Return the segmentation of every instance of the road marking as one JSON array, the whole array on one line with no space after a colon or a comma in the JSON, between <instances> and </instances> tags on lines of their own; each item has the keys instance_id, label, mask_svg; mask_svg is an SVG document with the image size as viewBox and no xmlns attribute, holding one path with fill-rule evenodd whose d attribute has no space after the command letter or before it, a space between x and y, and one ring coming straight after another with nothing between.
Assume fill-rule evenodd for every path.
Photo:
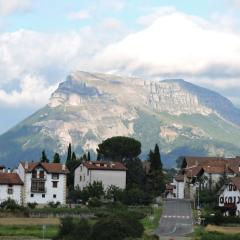
<instances>
[{"instance_id":1,"label":"road marking","mask_svg":"<svg viewBox=\"0 0 240 240\"><path fill-rule=\"evenodd\" d=\"M190 219L190 217L188 216L183 216L177 215L179 216L172 215L174 216L168 215L163 215L163 218L179 218L186 219Z\"/></svg>"}]
</instances>

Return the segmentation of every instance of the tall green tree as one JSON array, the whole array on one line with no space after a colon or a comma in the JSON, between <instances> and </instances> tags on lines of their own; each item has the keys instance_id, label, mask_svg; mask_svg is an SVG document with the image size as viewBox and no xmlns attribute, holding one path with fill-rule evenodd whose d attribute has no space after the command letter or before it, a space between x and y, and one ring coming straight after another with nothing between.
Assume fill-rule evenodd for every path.
<instances>
[{"instance_id":1,"label":"tall green tree","mask_svg":"<svg viewBox=\"0 0 240 240\"><path fill-rule=\"evenodd\" d=\"M91 161L91 156L89 151L88 150L87 160L90 161Z\"/></svg>"},{"instance_id":2,"label":"tall green tree","mask_svg":"<svg viewBox=\"0 0 240 240\"><path fill-rule=\"evenodd\" d=\"M150 171L159 170L163 171L162 170L162 164L160 152L159 147L156 143L153 153L151 149L149 155L150 167Z\"/></svg>"},{"instance_id":3,"label":"tall green tree","mask_svg":"<svg viewBox=\"0 0 240 240\"><path fill-rule=\"evenodd\" d=\"M61 161L59 153L56 152L54 155L53 159L53 163L60 163Z\"/></svg>"},{"instance_id":4,"label":"tall green tree","mask_svg":"<svg viewBox=\"0 0 240 240\"><path fill-rule=\"evenodd\" d=\"M76 161L77 159L75 152L72 153L71 161Z\"/></svg>"},{"instance_id":5,"label":"tall green tree","mask_svg":"<svg viewBox=\"0 0 240 240\"><path fill-rule=\"evenodd\" d=\"M102 160L120 161L124 162L126 159L130 159L135 158L139 156L141 152L141 143L133 138L121 136L117 136L115 137L109 138L102 142L102 143L98 145L97 152L99 156L100 156Z\"/></svg>"},{"instance_id":6,"label":"tall green tree","mask_svg":"<svg viewBox=\"0 0 240 240\"><path fill-rule=\"evenodd\" d=\"M72 147L70 142L69 144L67 152L67 155L66 164L71 161L72 157Z\"/></svg>"},{"instance_id":7,"label":"tall green tree","mask_svg":"<svg viewBox=\"0 0 240 240\"><path fill-rule=\"evenodd\" d=\"M127 174L126 185L127 189L137 188L142 189L143 189L144 185L145 173L143 168L142 161L138 158L131 158L133 159L128 159L125 164L128 170L127 169Z\"/></svg>"},{"instance_id":8,"label":"tall green tree","mask_svg":"<svg viewBox=\"0 0 240 240\"><path fill-rule=\"evenodd\" d=\"M158 146L156 143L154 150L155 151L150 150L149 155L150 169L146 177L146 184L145 186L146 190L156 196L160 194L164 191L165 183L165 177L162 170L162 165L160 151Z\"/></svg>"},{"instance_id":9,"label":"tall green tree","mask_svg":"<svg viewBox=\"0 0 240 240\"><path fill-rule=\"evenodd\" d=\"M49 163L49 159L48 159L46 154L44 149L42 152L42 153L40 161L44 163Z\"/></svg>"}]
</instances>

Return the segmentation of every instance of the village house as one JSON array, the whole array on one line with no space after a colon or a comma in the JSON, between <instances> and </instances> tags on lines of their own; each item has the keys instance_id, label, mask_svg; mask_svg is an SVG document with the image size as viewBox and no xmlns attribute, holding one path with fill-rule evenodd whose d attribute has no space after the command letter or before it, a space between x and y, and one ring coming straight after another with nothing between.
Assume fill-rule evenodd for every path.
<instances>
[{"instance_id":1,"label":"village house","mask_svg":"<svg viewBox=\"0 0 240 240\"><path fill-rule=\"evenodd\" d=\"M22 192L23 182L20 178L18 174L16 173L5 172L4 168L1 173L0 171L0 203L8 199L12 199L13 200L19 204L22 204Z\"/></svg>"},{"instance_id":2,"label":"village house","mask_svg":"<svg viewBox=\"0 0 240 240\"><path fill-rule=\"evenodd\" d=\"M173 182L171 184L167 184L166 186L165 193L165 197L167 198L171 198L184 199L184 191L185 185L184 176L182 175L178 175L173 178Z\"/></svg>"},{"instance_id":3,"label":"village house","mask_svg":"<svg viewBox=\"0 0 240 240\"><path fill-rule=\"evenodd\" d=\"M27 162L21 162L18 167L16 171L23 183L24 183L22 191L22 200L23 204L32 203L36 202L38 204L47 204L50 202L59 202L62 204L66 204L66 185L68 170L64 164L56 163Z\"/></svg>"},{"instance_id":4,"label":"village house","mask_svg":"<svg viewBox=\"0 0 240 240\"><path fill-rule=\"evenodd\" d=\"M196 193L197 186L202 189L205 188L210 189L216 186L221 178L228 178L236 176L240 173L239 169L240 163L240 157L233 158L211 157L184 157L182 165L181 171L184 176L185 185L184 196L187 198L193 199L195 197Z\"/></svg>"},{"instance_id":5,"label":"village house","mask_svg":"<svg viewBox=\"0 0 240 240\"><path fill-rule=\"evenodd\" d=\"M105 191L109 186L113 185L122 189L126 189L126 173L127 169L122 163L118 162L111 162L97 161L95 162L89 161L81 163L75 170L74 179L74 184L75 188L79 187L81 189L94 182L102 182Z\"/></svg>"},{"instance_id":6,"label":"village house","mask_svg":"<svg viewBox=\"0 0 240 240\"><path fill-rule=\"evenodd\" d=\"M230 179L229 179L228 183L223 186L219 192L218 203L218 205L224 215L227 216L231 215L232 216L240 216L240 177L235 177Z\"/></svg>"}]
</instances>

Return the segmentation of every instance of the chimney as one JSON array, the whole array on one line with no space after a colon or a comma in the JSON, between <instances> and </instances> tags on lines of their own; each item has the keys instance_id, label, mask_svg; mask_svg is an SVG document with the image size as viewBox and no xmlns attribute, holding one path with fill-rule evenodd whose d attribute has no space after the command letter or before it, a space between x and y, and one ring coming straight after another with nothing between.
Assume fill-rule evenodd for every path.
<instances>
[{"instance_id":1,"label":"chimney","mask_svg":"<svg viewBox=\"0 0 240 240\"><path fill-rule=\"evenodd\" d=\"M28 167L28 162L25 162L25 168L27 171Z\"/></svg>"},{"instance_id":2,"label":"chimney","mask_svg":"<svg viewBox=\"0 0 240 240\"><path fill-rule=\"evenodd\" d=\"M11 173L10 167L9 169L8 167L7 173Z\"/></svg>"},{"instance_id":3,"label":"chimney","mask_svg":"<svg viewBox=\"0 0 240 240\"><path fill-rule=\"evenodd\" d=\"M65 171L66 169L66 165L64 164L62 164L62 170Z\"/></svg>"},{"instance_id":4,"label":"chimney","mask_svg":"<svg viewBox=\"0 0 240 240\"><path fill-rule=\"evenodd\" d=\"M6 171L5 167L4 169L3 167L2 172L5 173Z\"/></svg>"}]
</instances>

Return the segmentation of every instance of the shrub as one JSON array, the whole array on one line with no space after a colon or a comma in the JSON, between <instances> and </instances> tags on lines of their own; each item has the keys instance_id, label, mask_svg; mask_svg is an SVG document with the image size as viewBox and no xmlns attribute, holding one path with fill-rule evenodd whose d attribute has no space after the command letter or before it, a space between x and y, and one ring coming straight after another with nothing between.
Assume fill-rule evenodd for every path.
<instances>
[{"instance_id":1,"label":"shrub","mask_svg":"<svg viewBox=\"0 0 240 240\"><path fill-rule=\"evenodd\" d=\"M28 208L33 209L35 209L38 204L35 202L32 203L28 202L27 204Z\"/></svg>"},{"instance_id":2,"label":"shrub","mask_svg":"<svg viewBox=\"0 0 240 240\"><path fill-rule=\"evenodd\" d=\"M129 205L148 205L153 202L152 196L145 192L137 188L133 189L132 189L124 191L123 199L123 203Z\"/></svg>"},{"instance_id":3,"label":"shrub","mask_svg":"<svg viewBox=\"0 0 240 240\"><path fill-rule=\"evenodd\" d=\"M91 239L94 240L121 240L125 239L129 237L137 238L142 236L144 230L142 224L137 220L132 218L120 216L113 216L111 217L107 217L109 218L99 220L93 227Z\"/></svg>"},{"instance_id":4,"label":"shrub","mask_svg":"<svg viewBox=\"0 0 240 240\"><path fill-rule=\"evenodd\" d=\"M1 208L5 210L11 210L11 211L23 209L21 208L23 207L18 204L12 199L8 198L7 200L3 201L0 205Z\"/></svg>"},{"instance_id":5,"label":"shrub","mask_svg":"<svg viewBox=\"0 0 240 240\"><path fill-rule=\"evenodd\" d=\"M91 227L88 222L87 220L77 220L72 218L66 217L68 218L61 219L61 223L59 231L57 235L54 239L55 240L85 240L90 239L91 231Z\"/></svg>"},{"instance_id":6,"label":"shrub","mask_svg":"<svg viewBox=\"0 0 240 240\"><path fill-rule=\"evenodd\" d=\"M95 198L91 198L88 202L88 206L91 207L100 207L101 206L101 202L98 198L94 197Z\"/></svg>"},{"instance_id":7,"label":"shrub","mask_svg":"<svg viewBox=\"0 0 240 240\"><path fill-rule=\"evenodd\" d=\"M50 201L52 202L48 202L48 206L51 208L57 208L60 204L60 202L56 202Z\"/></svg>"}]
</instances>

